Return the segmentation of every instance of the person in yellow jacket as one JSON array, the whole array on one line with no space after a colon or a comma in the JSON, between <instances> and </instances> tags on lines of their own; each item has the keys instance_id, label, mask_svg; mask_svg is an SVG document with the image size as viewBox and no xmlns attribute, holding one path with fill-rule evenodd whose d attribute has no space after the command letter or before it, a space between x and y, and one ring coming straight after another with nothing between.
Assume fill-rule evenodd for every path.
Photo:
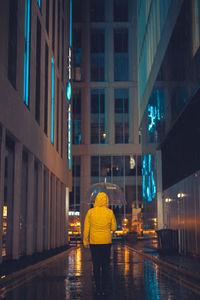
<instances>
[{"instance_id":1,"label":"person in yellow jacket","mask_svg":"<svg viewBox=\"0 0 200 300\"><path fill-rule=\"evenodd\" d=\"M97 295L104 294L108 292L109 271L110 259L110 254L112 239L112 230L113 232L117 229L116 220L114 214L112 210L108 208L109 204L109 200L106 193L101 192L97 194L93 208L89 209L86 215L84 223L83 243L86 248L90 247L93 265L93 269L96 287L96 291Z\"/></svg>"}]
</instances>

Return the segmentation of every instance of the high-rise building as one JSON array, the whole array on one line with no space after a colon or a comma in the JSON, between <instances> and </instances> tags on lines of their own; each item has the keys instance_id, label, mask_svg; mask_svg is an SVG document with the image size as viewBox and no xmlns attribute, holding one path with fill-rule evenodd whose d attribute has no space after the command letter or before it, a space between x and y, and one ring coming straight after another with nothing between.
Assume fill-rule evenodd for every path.
<instances>
[{"instance_id":1,"label":"high-rise building","mask_svg":"<svg viewBox=\"0 0 200 300\"><path fill-rule=\"evenodd\" d=\"M70 209L81 211L82 220L88 207L87 192L91 185L104 181L113 183L119 186L123 191L126 202L126 208L122 205L114 207L118 223L118 227L122 227L123 217L128 216L129 225L131 225L132 209L141 208L142 202L142 180L141 147L139 140L138 126L137 61L137 1L126 0L122 1L116 0L73 0L73 106L72 110L73 114L72 130L73 140L72 150L73 156L73 188L70 197Z\"/></svg>"},{"instance_id":2,"label":"high-rise building","mask_svg":"<svg viewBox=\"0 0 200 300\"><path fill-rule=\"evenodd\" d=\"M67 63L68 49L70 42L70 1L40 0L26 0L22 1L10 0L0 2L0 34L1 38L0 57L0 187L0 261L18 258L62 246L66 244L67 240L66 230L69 192L71 185L70 158L67 145L68 127L68 103L66 97L66 84L68 80Z\"/></svg>"},{"instance_id":3,"label":"high-rise building","mask_svg":"<svg viewBox=\"0 0 200 300\"><path fill-rule=\"evenodd\" d=\"M200 251L200 244L199 181L200 160L199 155L200 150L199 135L199 110L200 106L199 95L199 77L200 43L199 19L200 1L196 0L189 1L185 0L167 0L163 1L138 1L138 53L139 61L138 72L140 124L142 141L143 165L143 189L144 223L148 225L158 218L158 227L173 230L177 233L179 253L199 255Z\"/></svg>"}]
</instances>

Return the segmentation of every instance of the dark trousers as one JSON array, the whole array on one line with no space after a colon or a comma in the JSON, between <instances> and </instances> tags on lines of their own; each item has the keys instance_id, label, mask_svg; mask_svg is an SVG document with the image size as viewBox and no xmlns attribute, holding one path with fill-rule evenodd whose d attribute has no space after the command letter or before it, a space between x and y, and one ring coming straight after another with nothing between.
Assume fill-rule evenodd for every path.
<instances>
[{"instance_id":1,"label":"dark trousers","mask_svg":"<svg viewBox=\"0 0 200 300\"><path fill-rule=\"evenodd\" d=\"M108 289L109 279L110 262L110 258L111 244L90 244L91 253L93 265L93 269L96 287L97 290L104 289L102 290Z\"/></svg>"}]
</instances>

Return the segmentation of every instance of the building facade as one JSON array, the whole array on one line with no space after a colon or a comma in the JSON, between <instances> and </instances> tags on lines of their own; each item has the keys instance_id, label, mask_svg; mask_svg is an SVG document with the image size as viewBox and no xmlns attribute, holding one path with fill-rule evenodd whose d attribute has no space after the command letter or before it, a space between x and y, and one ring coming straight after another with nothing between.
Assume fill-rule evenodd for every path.
<instances>
[{"instance_id":1,"label":"building facade","mask_svg":"<svg viewBox=\"0 0 200 300\"><path fill-rule=\"evenodd\" d=\"M131 223L132 208L141 208L142 188L141 146L139 142L138 125L137 82L137 2L127 0L123 1L113 0L106 1L93 0L89 1L73 0L73 129L73 144L72 148L73 158L73 188L70 200L70 208L81 212L82 220L88 208L88 200L85 195L92 184L106 181L116 184L122 189L127 203L126 208L122 206L113 207L118 218L118 227L121 228L123 212L130 217L129 224Z\"/></svg>"},{"instance_id":2,"label":"building facade","mask_svg":"<svg viewBox=\"0 0 200 300\"><path fill-rule=\"evenodd\" d=\"M0 179L0 262L11 259L18 259L23 256L63 246L67 243L67 223L69 192L71 188L71 175L68 151L68 105L66 97L66 84L68 80L67 59L70 36L70 1L43 0L12 0L0 2L0 34L2 42L0 49Z\"/></svg>"},{"instance_id":3,"label":"building facade","mask_svg":"<svg viewBox=\"0 0 200 300\"><path fill-rule=\"evenodd\" d=\"M139 70L139 84L140 122L142 137L143 167L143 180L146 184L143 191L146 201L144 201L144 219L147 225L150 219L157 215L159 228L175 229L178 233L178 247L180 253L200 255L200 231L199 222L200 216L199 203L200 199L199 188L199 170L200 166L199 153L199 85L199 16L200 0L184 1L167 1L138 1ZM148 162L151 167L147 170Z\"/></svg>"}]
</instances>

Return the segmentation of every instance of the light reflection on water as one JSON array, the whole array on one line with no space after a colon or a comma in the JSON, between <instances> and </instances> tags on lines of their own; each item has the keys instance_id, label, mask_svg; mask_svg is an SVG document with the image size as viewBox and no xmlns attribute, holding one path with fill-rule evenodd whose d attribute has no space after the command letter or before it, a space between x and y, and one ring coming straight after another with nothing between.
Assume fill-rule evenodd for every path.
<instances>
[{"instance_id":1,"label":"light reflection on water","mask_svg":"<svg viewBox=\"0 0 200 300\"><path fill-rule=\"evenodd\" d=\"M145 260L144 264L145 272L145 290L146 288L147 299L156 300L160 300L160 291L158 281L158 275L155 268L152 268L152 264Z\"/></svg>"},{"instance_id":2,"label":"light reflection on water","mask_svg":"<svg viewBox=\"0 0 200 300\"><path fill-rule=\"evenodd\" d=\"M92 276L92 263L89 249L84 249L80 246L71 249L68 253L63 255L50 265L46 266L42 272L33 279L15 287L11 290L6 290L4 295L6 300L90 300L94 299L94 282ZM197 299L193 293L173 280L163 276L165 272L156 265L146 260L140 255L132 251L125 245L118 245L114 244L112 248L111 263L111 279L110 286L112 289L112 296L107 299L114 300L168 300ZM29 278L30 274L26 274L25 278Z\"/></svg>"}]
</instances>

